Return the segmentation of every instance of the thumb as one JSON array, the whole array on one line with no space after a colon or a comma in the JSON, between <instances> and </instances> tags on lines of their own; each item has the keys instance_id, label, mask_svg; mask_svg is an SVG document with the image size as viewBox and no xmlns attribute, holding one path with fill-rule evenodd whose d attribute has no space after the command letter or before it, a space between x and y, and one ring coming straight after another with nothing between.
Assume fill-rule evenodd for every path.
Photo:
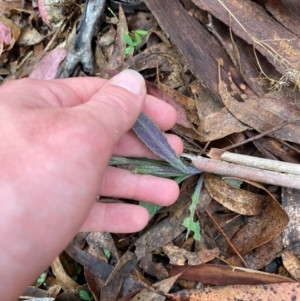
<instances>
[{"instance_id":1,"label":"thumb","mask_svg":"<svg viewBox=\"0 0 300 301\"><path fill-rule=\"evenodd\" d=\"M140 113L143 107L146 95L146 88L144 79L138 72L129 69L121 72L110 80L96 93L91 97L89 101L84 104L84 106L88 107L89 113L93 113L99 126L102 126L105 136L110 138L114 144L119 140L122 135L132 128Z\"/></svg>"}]
</instances>

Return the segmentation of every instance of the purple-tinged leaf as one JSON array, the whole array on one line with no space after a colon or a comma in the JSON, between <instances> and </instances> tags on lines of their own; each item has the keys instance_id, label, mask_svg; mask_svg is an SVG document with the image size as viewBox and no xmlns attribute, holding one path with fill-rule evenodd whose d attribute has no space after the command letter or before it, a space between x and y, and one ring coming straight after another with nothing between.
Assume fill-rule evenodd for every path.
<instances>
[{"instance_id":1,"label":"purple-tinged leaf","mask_svg":"<svg viewBox=\"0 0 300 301\"><path fill-rule=\"evenodd\" d=\"M172 106L176 110L177 114L177 118L176 123L183 126L187 128L192 128L192 125L187 116L187 114L182 106L179 104L168 94L152 84L150 82L146 81L147 93L152 96L156 97L166 102Z\"/></svg>"},{"instance_id":2,"label":"purple-tinged leaf","mask_svg":"<svg viewBox=\"0 0 300 301\"><path fill-rule=\"evenodd\" d=\"M195 173L192 168L190 168L182 163L182 162L177 156L175 152L169 144L164 134L152 120L143 113L141 113L138 119L134 125L133 129L138 136L145 144L150 150L157 155L179 170L185 173ZM199 169L197 172L199 173Z\"/></svg>"},{"instance_id":3,"label":"purple-tinged leaf","mask_svg":"<svg viewBox=\"0 0 300 301\"><path fill-rule=\"evenodd\" d=\"M56 48L47 53L41 60L35 69L30 73L29 78L45 80L49 80L54 79L60 64L65 58L67 54L67 53L66 49L58 47L56 47Z\"/></svg>"}]
</instances>

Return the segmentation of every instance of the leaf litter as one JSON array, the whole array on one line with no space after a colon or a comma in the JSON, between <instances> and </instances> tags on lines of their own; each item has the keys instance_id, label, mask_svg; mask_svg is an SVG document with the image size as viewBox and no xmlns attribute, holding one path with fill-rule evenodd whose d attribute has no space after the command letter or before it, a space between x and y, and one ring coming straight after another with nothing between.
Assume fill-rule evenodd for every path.
<instances>
[{"instance_id":1,"label":"leaf litter","mask_svg":"<svg viewBox=\"0 0 300 301\"><path fill-rule=\"evenodd\" d=\"M176 203L166 208L154 208L149 225L141 233L129 234L81 233L52 264L41 279L48 289L29 287L23 295L38 298L61 300L72 298L78 300L130 300L300 300L299 273L299 220L298 190L288 187L288 181L283 183L271 178L253 177L241 172L243 166L228 162L229 170L236 170L234 182L223 176L228 174L218 169L224 162L220 159L214 160L214 168L204 175L204 186L197 162L202 158L211 165L212 159L205 158L209 150L215 147L245 155L250 158L259 157L299 164L299 95L299 22L294 16L297 8L293 2L270 1L265 4L259 1L238 1L216 0L212 1L192 0L144 0L149 11L123 11L122 7L111 14L108 1L64 1L40 0L39 9L32 3L17 1L0 2L0 82L27 76L43 80L69 76L100 76L108 78L126 68L131 68L141 72L147 81L148 93L170 103L178 112L177 124L172 131L183 138L186 158L178 158L165 139L164 135L148 117L142 114L133 129L149 148L164 161L139 158L112 158L111 164L138 172L173 178L180 184L181 194ZM189 155L194 165L188 162ZM288 173L282 175L289 178Z\"/></svg>"}]
</instances>

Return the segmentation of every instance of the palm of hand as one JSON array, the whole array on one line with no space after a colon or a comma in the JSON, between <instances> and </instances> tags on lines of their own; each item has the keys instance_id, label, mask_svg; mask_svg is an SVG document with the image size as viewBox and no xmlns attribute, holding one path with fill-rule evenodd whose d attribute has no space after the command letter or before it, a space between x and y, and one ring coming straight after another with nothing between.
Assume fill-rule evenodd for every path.
<instances>
[{"instance_id":1,"label":"palm of hand","mask_svg":"<svg viewBox=\"0 0 300 301\"><path fill-rule=\"evenodd\" d=\"M54 256L59 253L79 229L93 231L130 232L139 230L145 226L148 220L147 212L141 207L127 204L113 204L95 203L96 196L100 195L156 202L162 205L167 205L174 201L178 194L178 186L170 180L133 174L127 171L107 166L109 160L112 155L154 157L130 130L142 108L164 130L172 126L176 118L174 110L166 104L150 96L146 97L144 90L137 96L120 87L97 78L80 78L63 80L40 82L26 79L4 85L1 89L0 115L2 144L0 155L2 173L0 177L2 208L0 215L0 238L7 240L8 247L0 255L0 263L4 264L3 271L10 270L14 276L22 266L25 277L20 275L20 286L50 263ZM180 153L182 147L178 137L169 136L170 143ZM42 247L46 250L39 256L35 251ZM9 283L0 286L5 288L10 287L9 277L5 277ZM122 101L131 98L132 102Z\"/></svg>"}]
</instances>

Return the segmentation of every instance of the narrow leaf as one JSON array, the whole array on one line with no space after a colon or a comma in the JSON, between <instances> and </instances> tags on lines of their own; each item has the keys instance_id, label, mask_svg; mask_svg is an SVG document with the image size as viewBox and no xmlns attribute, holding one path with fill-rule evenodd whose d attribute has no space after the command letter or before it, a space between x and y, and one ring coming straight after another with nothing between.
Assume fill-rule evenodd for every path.
<instances>
[{"instance_id":1,"label":"narrow leaf","mask_svg":"<svg viewBox=\"0 0 300 301\"><path fill-rule=\"evenodd\" d=\"M134 35L135 41L137 44L138 46L142 41L141 36L136 32L134 32Z\"/></svg>"},{"instance_id":2,"label":"narrow leaf","mask_svg":"<svg viewBox=\"0 0 300 301\"><path fill-rule=\"evenodd\" d=\"M199 170L196 171L196 169L185 166L182 162L177 156L175 152L171 147L168 142L166 137L152 120L143 113L141 113L138 119L134 125L133 129L138 136L145 144L154 153L171 164L171 165L184 173L188 173L192 174L195 173L199 173Z\"/></svg>"},{"instance_id":3,"label":"narrow leaf","mask_svg":"<svg viewBox=\"0 0 300 301\"><path fill-rule=\"evenodd\" d=\"M139 202L139 205L143 207L148 211L150 219L152 218L161 207L158 205L145 202Z\"/></svg>"},{"instance_id":4,"label":"narrow leaf","mask_svg":"<svg viewBox=\"0 0 300 301\"><path fill-rule=\"evenodd\" d=\"M148 31L144 30L143 30L137 29L139 30L135 30L134 33L136 33L140 35L147 35L148 33Z\"/></svg>"},{"instance_id":5,"label":"narrow leaf","mask_svg":"<svg viewBox=\"0 0 300 301\"><path fill-rule=\"evenodd\" d=\"M133 171L134 173L147 174L156 176L160 177L169 178L174 178L182 176L190 176L190 174L183 173L176 168L175 168L172 166L137 166Z\"/></svg>"},{"instance_id":6,"label":"narrow leaf","mask_svg":"<svg viewBox=\"0 0 300 301\"><path fill-rule=\"evenodd\" d=\"M124 53L125 55L129 55L129 54L133 53L134 49L133 46L130 46L124 49Z\"/></svg>"},{"instance_id":7,"label":"narrow leaf","mask_svg":"<svg viewBox=\"0 0 300 301\"><path fill-rule=\"evenodd\" d=\"M130 46L131 46L133 42L131 36L129 34L125 33L123 36L123 38L126 44Z\"/></svg>"}]
</instances>

